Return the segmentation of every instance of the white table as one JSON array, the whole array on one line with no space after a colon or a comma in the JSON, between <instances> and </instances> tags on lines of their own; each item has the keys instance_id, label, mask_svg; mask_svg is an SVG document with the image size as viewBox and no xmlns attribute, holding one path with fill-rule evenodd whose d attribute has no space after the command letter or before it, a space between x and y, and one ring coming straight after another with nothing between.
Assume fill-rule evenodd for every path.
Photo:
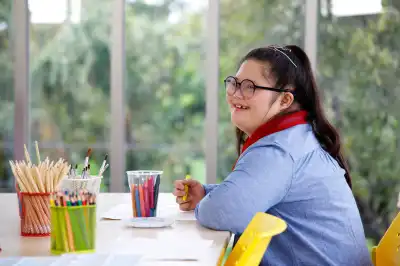
<instances>
[{"instance_id":1,"label":"white table","mask_svg":"<svg viewBox=\"0 0 400 266\"><path fill-rule=\"evenodd\" d=\"M118 204L130 204L130 194L126 193L103 193L99 195L97 213L98 218L97 227L96 252L101 253L113 253L124 252L142 255L145 255L140 265L216 265L220 256L230 239L230 232L209 230L199 225L194 219L190 219L178 221L171 227L167 228L140 229L129 228L125 227L121 221L106 220L100 220L100 216ZM38 238L20 237L20 220L18 212L18 204L16 194L0 194L0 243L2 250L0 257L15 256L49 256L50 237ZM172 194L161 193L159 197L159 210L163 213L168 209L167 213L174 215L174 211L179 215L179 211ZM179 243L182 239L189 240L185 249L192 251L198 247L202 247L200 251L202 254L201 258L194 260L185 260L185 255L179 256L179 250L183 245ZM177 255L164 261L161 254L165 254L166 249L174 251L172 253ZM203 247L206 242L211 244L207 247ZM187 218L189 216L194 214L185 214Z\"/></svg>"}]
</instances>

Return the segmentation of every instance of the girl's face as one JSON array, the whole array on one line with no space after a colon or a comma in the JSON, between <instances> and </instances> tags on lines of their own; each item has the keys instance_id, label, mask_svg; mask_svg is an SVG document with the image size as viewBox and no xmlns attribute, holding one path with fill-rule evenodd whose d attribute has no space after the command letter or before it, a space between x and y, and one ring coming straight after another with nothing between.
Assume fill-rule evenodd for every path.
<instances>
[{"instance_id":1,"label":"girl's face","mask_svg":"<svg viewBox=\"0 0 400 266\"><path fill-rule=\"evenodd\" d=\"M269 88L275 88L275 79L270 73L266 64L256 60L249 59L241 65L235 77L229 77L225 80L226 88L226 100L230 107L231 115L231 122L235 125L249 136L260 126L288 107L287 100L285 95L290 93L277 92L266 89L256 88L259 86ZM293 102L293 98L289 105Z\"/></svg>"}]
</instances>

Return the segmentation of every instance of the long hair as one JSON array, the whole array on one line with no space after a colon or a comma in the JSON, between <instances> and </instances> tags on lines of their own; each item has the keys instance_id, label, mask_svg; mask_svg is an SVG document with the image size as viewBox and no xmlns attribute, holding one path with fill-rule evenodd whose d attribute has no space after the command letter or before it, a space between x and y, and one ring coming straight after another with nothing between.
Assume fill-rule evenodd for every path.
<instances>
[{"instance_id":1,"label":"long hair","mask_svg":"<svg viewBox=\"0 0 400 266\"><path fill-rule=\"evenodd\" d=\"M295 45L289 45L284 47L271 46L258 48L251 50L241 61L242 64L245 60L253 59L268 64L268 69L275 78L276 82L276 88L283 88L290 86L295 87L295 101L300 105L301 109L308 112L307 122L312 126L313 132L323 149L331 155L345 171L345 177L350 188L352 187L350 174L348 166L343 156L341 149L341 142L339 134L333 126L327 119L324 113L321 100L315 78L312 71L309 59L305 52L299 47ZM246 137L242 130L236 127L236 148L239 156Z\"/></svg>"}]
</instances>

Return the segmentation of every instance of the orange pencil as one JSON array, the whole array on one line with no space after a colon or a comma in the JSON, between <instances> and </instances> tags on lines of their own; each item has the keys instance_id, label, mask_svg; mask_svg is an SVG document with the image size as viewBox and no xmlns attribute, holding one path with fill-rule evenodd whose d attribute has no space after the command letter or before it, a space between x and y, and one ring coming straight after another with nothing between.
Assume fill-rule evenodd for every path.
<instances>
[{"instance_id":1,"label":"orange pencil","mask_svg":"<svg viewBox=\"0 0 400 266\"><path fill-rule=\"evenodd\" d=\"M133 217L137 217L136 205L135 196L135 186L133 183L131 186L131 191L132 205Z\"/></svg>"}]
</instances>

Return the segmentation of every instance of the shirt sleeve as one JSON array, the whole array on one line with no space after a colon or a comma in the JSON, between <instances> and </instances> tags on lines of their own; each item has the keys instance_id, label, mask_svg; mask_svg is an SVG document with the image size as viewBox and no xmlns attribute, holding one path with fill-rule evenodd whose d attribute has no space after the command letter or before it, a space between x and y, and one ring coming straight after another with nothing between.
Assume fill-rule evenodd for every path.
<instances>
[{"instance_id":1,"label":"shirt sleeve","mask_svg":"<svg viewBox=\"0 0 400 266\"><path fill-rule=\"evenodd\" d=\"M257 212L265 212L283 199L289 190L292 180L294 163L292 157L282 148L276 143L261 146L251 147L240 157L234 169L224 181L208 193L199 203L195 209L195 214L197 219L200 224L211 229L229 231L235 234L241 234Z\"/></svg>"},{"instance_id":2,"label":"shirt sleeve","mask_svg":"<svg viewBox=\"0 0 400 266\"><path fill-rule=\"evenodd\" d=\"M203 187L205 191L205 193L206 195L219 185L220 184L204 184Z\"/></svg>"}]
</instances>

